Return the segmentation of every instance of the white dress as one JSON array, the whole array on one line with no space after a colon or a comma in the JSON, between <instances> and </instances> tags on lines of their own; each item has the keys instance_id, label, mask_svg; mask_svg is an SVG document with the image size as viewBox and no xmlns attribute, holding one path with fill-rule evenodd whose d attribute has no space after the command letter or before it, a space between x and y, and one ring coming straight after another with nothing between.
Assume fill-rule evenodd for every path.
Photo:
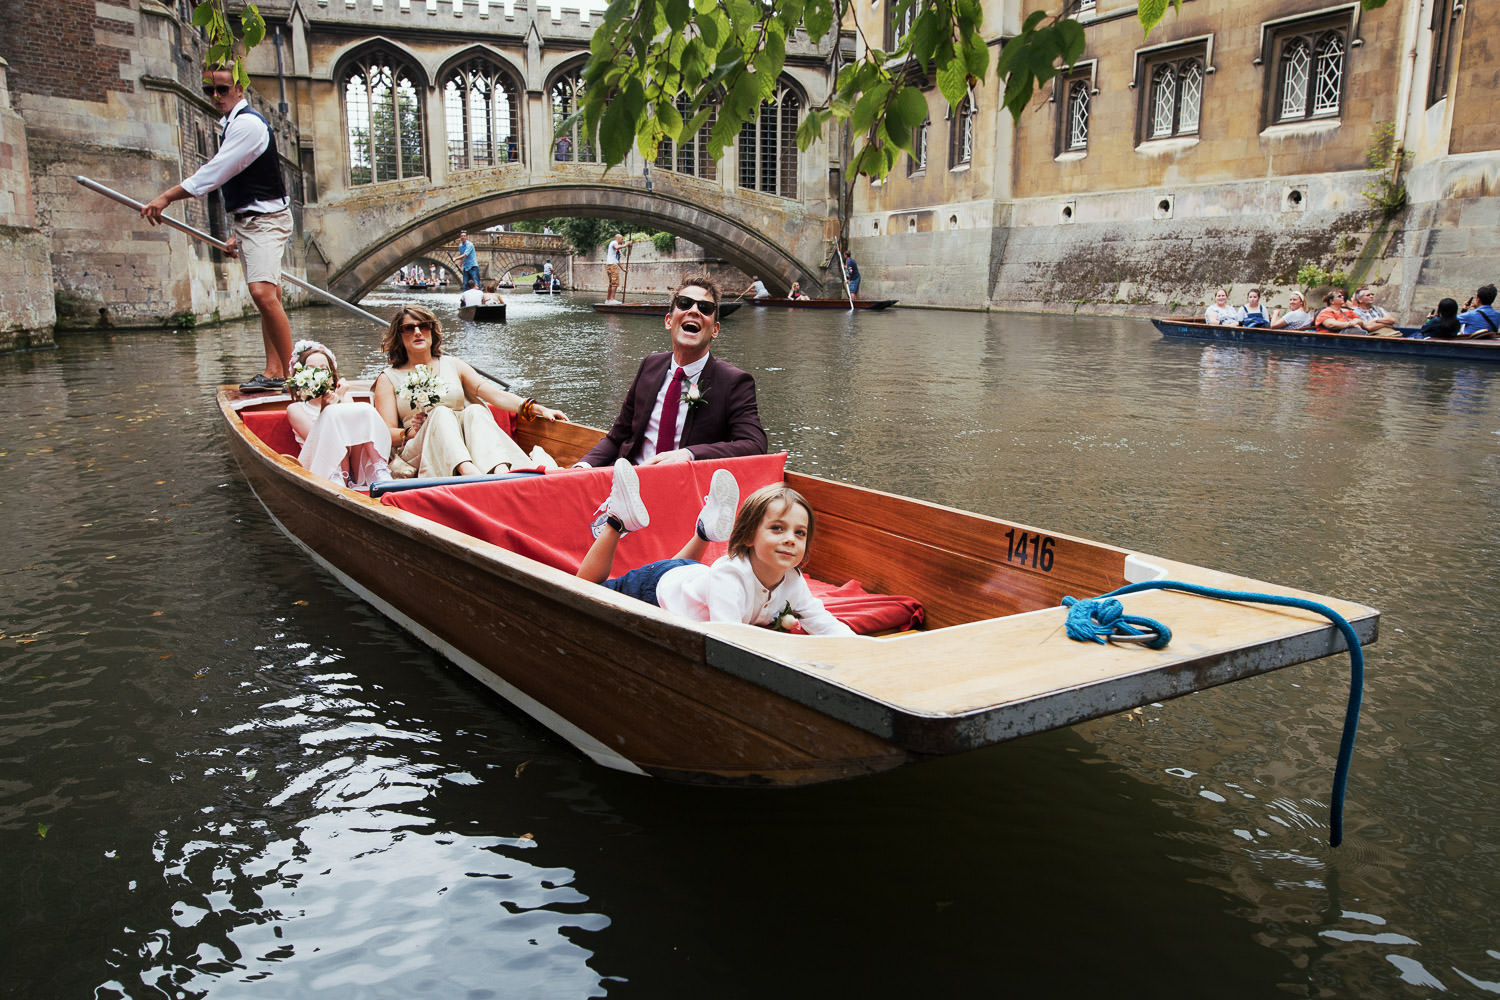
<instances>
[{"instance_id":1,"label":"white dress","mask_svg":"<svg viewBox=\"0 0 1500 1000\"><path fill-rule=\"evenodd\" d=\"M406 477L414 475L424 478L456 476L460 463L471 460L481 473L528 467L537 464L497 424L487 405L469 402L465 396L458 367L450 356L436 358L434 366L445 385L445 392L438 406L429 411L420 429L397 453L396 475ZM403 427L416 414L402 392L411 373L388 368L383 372L396 393L398 417Z\"/></svg>"},{"instance_id":2,"label":"white dress","mask_svg":"<svg viewBox=\"0 0 1500 1000\"><path fill-rule=\"evenodd\" d=\"M288 405L288 414L298 407L314 421L306 439L297 438L302 447L298 457L299 463L314 474L345 486L343 464L351 449L358 448L351 457L350 485L369 485L381 473L389 474L385 455L390 451L390 432L375 406L365 402L338 402L319 408L315 402L295 402ZM295 437L298 422L292 422Z\"/></svg>"}]
</instances>

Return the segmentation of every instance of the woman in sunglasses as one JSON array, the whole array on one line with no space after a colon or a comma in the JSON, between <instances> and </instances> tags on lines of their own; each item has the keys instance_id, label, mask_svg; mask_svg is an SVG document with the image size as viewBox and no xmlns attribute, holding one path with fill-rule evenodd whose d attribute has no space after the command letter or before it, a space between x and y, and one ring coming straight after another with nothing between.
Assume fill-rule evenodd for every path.
<instances>
[{"instance_id":1,"label":"woman in sunglasses","mask_svg":"<svg viewBox=\"0 0 1500 1000\"><path fill-rule=\"evenodd\" d=\"M442 352L442 328L433 313L419 306L409 304L395 315L381 343L391 365L378 376L373 387L376 405L390 432L393 456L389 464L397 478L464 476L508 471L512 468L552 464L552 459L537 447L529 457L498 425L486 403L517 414L523 419L567 420L566 414L502 389L479 375L468 363Z\"/></svg>"}]
</instances>

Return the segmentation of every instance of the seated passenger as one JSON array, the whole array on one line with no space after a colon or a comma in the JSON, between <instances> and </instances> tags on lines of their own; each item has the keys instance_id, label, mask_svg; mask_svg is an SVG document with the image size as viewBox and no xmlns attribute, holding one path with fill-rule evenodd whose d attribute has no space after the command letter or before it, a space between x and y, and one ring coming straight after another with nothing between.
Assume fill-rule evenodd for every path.
<instances>
[{"instance_id":1,"label":"seated passenger","mask_svg":"<svg viewBox=\"0 0 1500 1000\"><path fill-rule=\"evenodd\" d=\"M773 483L752 493L736 516L740 492L733 474L722 468L715 472L693 535L674 558L646 564L612 580L607 579L621 536L647 527L651 520L640 495L636 469L623 458L615 463L612 490L591 526L596 537L576 575L692 620L767 625L786 631L795 624L809 634L854 635L849 626L831 615L811 592L799 569L808 557L815 525L813 512L806 499L783 483ZM708 566L700 561L710 541L728 542L728 553Z\"/></svg>"},{"instance_id":2,"label":"seated passenger","mask_svg":"<svg viewBox=\"0 0 1500 1000\"><path fill-rule=\"evenodd\" d=\"M303 340L293 346L293 375L288 381L288 390L298 399L288 405L286 412L295 439L302 447L298 457L299 463L315 475L328 479L338 485L361 489L392 478L386 459L389 448L389 434L379 413L370 403L345 401L347 386L339 376L333 352L320 343ZM300 372L310 369L328 371L319 393L304 387L314 381Z\"/></svg>"},{"instance_id":3,"label":"seated passenger","mask_svg":"<svg viewBox=\"0 0 1500 1000\"><path fill-rule=\"evenodd\" d=\"M568 420L565 414L504 390L479 375L468 363L441 352L442 330L434 314L420 306L408 305L396 313L381 344L391 365L374 382L375 405L385 423L395 454L390 463L397 478L467 476L551 463L550 457L538 447L529 456L498 426L486 403L517 414L523 419Z\"/></svg>"},{"instance_id":4,"label":"seated passenger","mask_svg":"<svg viewBox=\"0 0 1500 1000\"><path fill-rule=\"evenodd\" d=\"M1360 321L1361 328L1372 334L1398 335L1399 331L1395 330L1396 318L1374 303L1374 292L1369 286L1363 286L1356 291L1352 309Z\"/></svg>"},{"instance_id":5,"label":"seated passenger","mask_svg":"<svg viewBox=\"0 0 1500 1000\"><path fill-rule=\"evenodd\" d=\"M482 304L496 304L501 305L505 304L502 296L498 292L496 283L492 278L484 283L483 288Z\"/></svg>"},{"instance_id":6,"label":"seated passenger","mask_svg":"<svg viewBox=\"0 0 1500 1000\"><path fill-rule=\"evenodd\" d=\"M477 283L473 279L469 279L467 286L460 296L460 307L473 307L482 304L484 296Z\"/></svg>"},{"instance_id":7,"label":"seated passenger","mask_svg":"<svg viewBox=\"0 0 1500 1000\"><path fill-rule=\"evenodd\" d=\"M1486 284L1478 288L1475 294L1466 305L1466 311L1459 314L1458 319L1463 327L1463 334L1468 337L1485 337L1500 334L1500 313L1494 307L1497 291L1495 284Z\"/></svg>"},{"instance_id":8,"label":"seated passenger","mask_svg":"<svg viewBox=\"0 0 1500 1000\"><path fill-rule=\"evenodd\" d=\"M1238 324L1243 327L1269 327L1269 322L1261 303L1261 289L1252 287L1247 293L1246 303L1235 311Z\"/></svg>"},{"instance_id":9,"label":"seated passenger","mask_svg":"<svg viewBox=\"0 0 1500 1000\"><path fill-rule=\"evenodd\" d=\"M800 289L800 282L794 281L787 297L793 300L806 299L809 297Z\"/></svg>"},{"instance_id":10,"label":"seated passenger","mask_svg":"<svg viewBox=\"0 0 1500 1000\"><path fill-rule=\"evenodd\" d=\"M1270 323L1271 328L1294 330L1308 329L1314 324L1314 317L1305 310L1305 298L1301 292L1294 290L1289 294L1289 308L1284 314L1280 309L1276 310Z\"/></svg>"},{"instance_id":11,"label":"seated passenger","mask_svg":"<svg viewBox=\"0 0 1500 1000\"><path fill-rule=\"evenodd\" d=\"M1459 307L1455 299L1446 297L1441 299L1435 311L1429 317L1417 333L1411 336L1418 338L1445 339L1456 339L1463 329L1459 319Z\"/></svg>"},{"instance_id":12,"label":"seated passenger","mask_svg":"<svg viewBox=\"0 0 1500 1000\"><path fill-rule=\"evenodd\" d=\"M1210 325L1238 326L1238 313L1236 309L1228 305L1228 294L1226 289L1217 289L1214 295L1214 303L1207 307L1205 314L1205 322Z\"/></svg>"},{"instance_id":13,"label":"seated passenger","mask_svg":"<svg viewBox=\"0 0 1500 1000\"><path fill-rule=\"evenodd\" d=\"M1334 288L1324 296L1325 307L1317 315L1315 323L1317 331L1322 332L1364 333L1358 316L1346 304L1346 295L1342 289Z\"/></svg>"}]
</instances>

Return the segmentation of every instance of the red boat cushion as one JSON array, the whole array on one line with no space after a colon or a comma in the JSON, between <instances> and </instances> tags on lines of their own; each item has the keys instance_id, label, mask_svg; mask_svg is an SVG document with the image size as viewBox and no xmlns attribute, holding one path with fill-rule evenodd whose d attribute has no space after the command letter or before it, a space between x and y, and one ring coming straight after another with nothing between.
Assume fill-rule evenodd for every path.
<instances>
[{"instance_id":1,"label":"red boat cushion","mask_svg":"<svg viewBox=\"0 0 1500 1000\"><path fill-rule=\"evenodd\" d=\"M523 479L442 486L387 493L380 502L411 512L570 573L575 572L593 540L588 527L598 506L609 494L613 470L603 468L560 472ZM766 455L644 467L638 469L643 500L651 516L650 528L628 534L619 544L612 575L619 575L645 563L673 557L690 537L714 470L725 467L734 474L743 497L763 485L783 480L786 454ZM814 593L823 597L830 612L861 633L908 629L922 622L922 608L914 598L867 594L855 580L838 587L810 580ZM711 543L703 560L709 563L725 553L725 543Z\"/></svg>"},{"instance_id":2,"label":"red boat cushion","mask_svg":"<svg viewBox=\"0 0 1500 1000\"><path fill-rule=\"evenodd\" d=\"M301 446L297 444L289 422L283 410L269 411L244 411L240 415L249 430L270 447L279 453L295 458L300 454ZM516 426L516 418L514 414L489 404L490 409L501 429L513 436Z\"/></svg>"}]
</instances>

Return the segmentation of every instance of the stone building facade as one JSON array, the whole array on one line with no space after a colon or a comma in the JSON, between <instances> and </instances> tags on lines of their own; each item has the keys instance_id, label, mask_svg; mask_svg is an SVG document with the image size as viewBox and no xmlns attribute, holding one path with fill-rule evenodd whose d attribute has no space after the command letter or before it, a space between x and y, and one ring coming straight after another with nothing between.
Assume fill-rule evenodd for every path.
<instances>
[{"instance_id":1,"label":"stone building facade","mask_svg":"<svg viewBox=\"0 0 1500 1000\"><path fill-rule=\"evenodd\" d=\"M84 175L139 201L148 201L200 166L217 149L217 115L201 95L202 39L188 26L192 4L171 8L151 0L55 0L46 4L14 3L0 8L0 55L8 64L10 112L0 111L8 154L0 163L25 162L33 215L32 230L47 245L46 275L38 265L0 256L0 288L54 301L56 314L5 308L12 347L44 333L55 322L57 329L178 326L255 312L238 264L202 242L165 227L150 228L129 209L81 187L74 178ZM215 195L177 204L169 213L222 240L229 234L221 202ZM285 116L253 97L275 123L279 149L297 150L297 139ZM294 192L300 192L300 169L284 159L283 168ZM289 264L301 267L302 240L293 239Z\"/></svg>"},{"instance_id":2,"label":"stone building facade","mask_svg":"<svg viewBox=\"0 0 1500 1000\"><path fill-rule=\"evenodd\" d=\"M850 228L871 295L1015 310L1137 314L1197 311L1218 286L1290 289L1307 263L1376 286L1379 299L1408 320L1425 314L1443 294L1464 298L1479 284L1500 277L1500 117L1493 112L1500 70L1490 53L1499 15L1494 6L1443 0L1391 0L1382 8L1364 12L1356 1L1323 6L1296 0L1186 2L1145 37L1131 5L1085 0L1072 6L1085 29L1086 49L1076 66L1039 92L1014 126L993 79L975 91L974 123L956 118L933 87L925 163L906 161L880 186L859 182ZM1400 173L1410 204L1389 218L1364 195L1375 179L1366 157L1381 127L1410 158ZM1005 37L1042 3L986 2L986 25ZM973 157L961 155L965 135L978 136Z\"/></svg>"}]
</instances>

